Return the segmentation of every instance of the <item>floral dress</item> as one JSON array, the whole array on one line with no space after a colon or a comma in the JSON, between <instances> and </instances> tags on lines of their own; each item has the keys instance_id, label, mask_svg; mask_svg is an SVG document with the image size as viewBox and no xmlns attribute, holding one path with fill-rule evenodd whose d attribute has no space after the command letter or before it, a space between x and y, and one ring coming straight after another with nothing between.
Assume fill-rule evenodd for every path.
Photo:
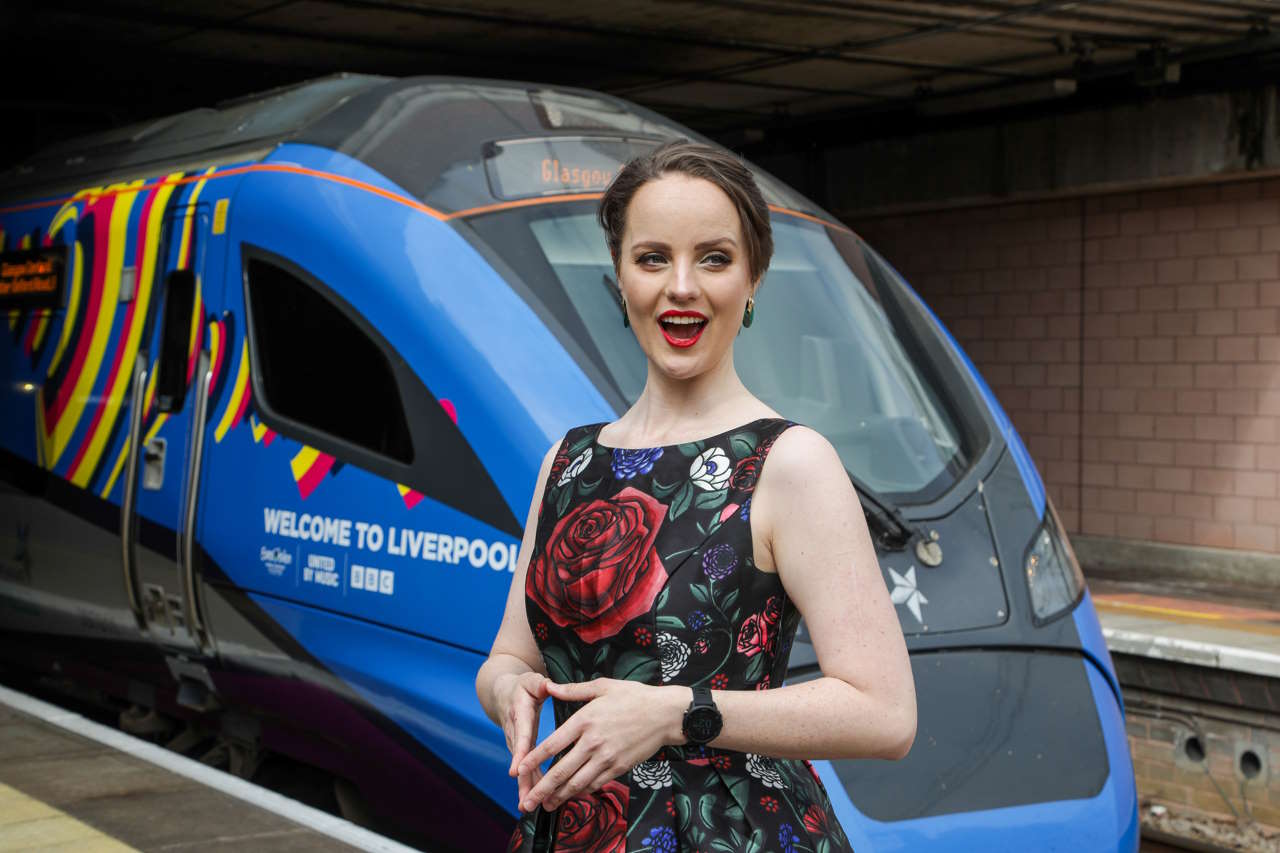
<instances>
[{"instance_id":1,"label":"floral dress","mask_svg":"<svg viewBox=\"0 0 1280 853\"><path fill-rule=\"evenodd\" d=\"M693 443L638 449L606 448L596 439L605 422L570 429L558 449L541 502L525 587L527 616L551 678L562 683L610 677L654 684L706 685L715 690L764 690L781 685L800 615L776 574L755 567L749 521L751 494L772 443L793 421L766 417ZM521 816L507 846L508 853L672 853L678 851L776 853L846 853L852 849L811 762L697 745L667 746L595 790L569 799L551 813L540 808ZM585 703L552 699L557 728Z\"/></svg>"}]
</instances>

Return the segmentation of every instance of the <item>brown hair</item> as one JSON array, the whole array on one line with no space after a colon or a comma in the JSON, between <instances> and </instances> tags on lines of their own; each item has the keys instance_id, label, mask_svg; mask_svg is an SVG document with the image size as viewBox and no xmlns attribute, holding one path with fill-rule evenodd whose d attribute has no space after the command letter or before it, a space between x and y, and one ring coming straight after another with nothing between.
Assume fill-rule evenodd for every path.
<instances>
[{"instance_id":1,"label":"brown hair","mask_svg":"<svg viewBox=\"0 0 1280 853\"><path fill-rule=\"evenodd\" d=\"M621 242L626 223L626 212L635 193L643 185L668 173L676 172L710 181L727 194L737 209L742 227L751 279L754 283L763 277L773 253L773 240L767 204L750 170L739 157L708 145L677 138L649 152L631 159L612 180L601 199L598 218L604 230L616 272L620 262Z\"/></svg>"}]
</instances>

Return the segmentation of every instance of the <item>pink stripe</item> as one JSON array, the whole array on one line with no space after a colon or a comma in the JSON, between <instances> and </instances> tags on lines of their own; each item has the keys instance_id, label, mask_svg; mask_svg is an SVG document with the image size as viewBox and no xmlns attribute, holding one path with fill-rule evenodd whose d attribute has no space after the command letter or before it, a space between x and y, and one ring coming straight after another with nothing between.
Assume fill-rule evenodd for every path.
<instances>
[{"instance_id":1,"label":"pink stripe","mask_svg":"<svg viewBox=\"0 0 1280 853\"><path fill-rule=\"evenodd\" d=\"M302 498L306 499L319 484L335 462L334 457L321 452L313 464L298 482L299 490Z\"/></svg>"}]
</instances>

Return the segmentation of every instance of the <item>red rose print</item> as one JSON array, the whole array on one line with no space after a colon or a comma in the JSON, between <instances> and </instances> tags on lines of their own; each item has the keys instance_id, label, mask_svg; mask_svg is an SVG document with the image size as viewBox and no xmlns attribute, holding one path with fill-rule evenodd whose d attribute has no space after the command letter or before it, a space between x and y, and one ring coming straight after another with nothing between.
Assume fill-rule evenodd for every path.
<instances>
[{"instance_id":1,"label":"red rose print","mask_svg":"<svg viewBox=\"0 0 1280 853\"><path fill-rule=\"evenodd\" d=\"M821 780L814 766L810 760L806 759L801 759L809 771L816 783L821 786L822 784Z\"/></svg>"},{"instance_id":2,"label":"red rose print","mask_svg":"<svg viewBox=\"0 0 1280 853\"><path fill-rule=\"evenodd\" d=\"M771 796L765 795L760 798L760 804L767 812L778 812L779 804L777 799Z\"/></svg>"},{"instance_id":3,"label":"red rose print","mask_svg":"<svg viewBox=\"0 0 1280 853\"><path fill-rule=\"evenodd\" d=\"M812 834L821 835L825 835L828 830L827 816L824 810L817 804L812 804L805 812L803 818L803 823L807 831Z\"/></svg>"},{"instance_id":4,"label":"red rose print","mask_svg":"<svg viewBox=\"0 0 1280 853\"><path fill-rule=\"evenodd\" d=\"M736 650L750 657L760 652L772 649L775 634L773 628L765 619L763 614L757 613L750 616L743 622L737 641Z\"/></svg>"},{"instance_id":5,"label":"red rose print","mask_svg":"<svg viewBox=\"0 0 1280 853\"><path fill-rule=\"evenodd\" d=\"M523 845L524 836L522 822L518 822L509 839L507 844L506 853L514 853Z\"/></svg>"},{"instance_id":6,"label":"red rose print","mask_svg":"<svg viewBox=\"0 0 1280 853\"><path fill-rule=\"evenodd\" d=\"M728 685L728 676L724 673L717 673L711 677L710 686L715 689L726 689Z\"/></svg>"},{"instance_id":7,"label":"red rose print","mask_svg":"<svg viewBox=\"0 0 1280 853\"><path fill-rule=\"evenodd\" d=\"M593 792L568 799L560 808L559 822L556 833L556 853L626 853L627 812L630 788L619 781L609 781Z\"/></svg>"},{"instance_id":8,"label":"red rose print","mask_svg":"<svg viewBox=\"0 0 1280 853\"><path fill-rule=\"evenodd\" d=\"M780 598L776 595L771 595L765 602L763 613L764 619L771 624L777 623L781 614Z\"/></svg>"},{"instance_id":9,"label":"red rose print","mask_svg":"<svg viewBox=\"0 0 1280 853\"><path fill-rule=\"evenodd\" d=\"M548 481L553 484L557 483L562 473L569 466L571 459L563 442L555 456L551 467L549 471L549 477Z\"/></svg>"},{"instance_id":10,"label":"red rose print","mask_svg":"<svg viewBox=\"0 0 1280 853\"><path fill-rule=\"evenodd\" d=\"M759 691L760 690L765 690L769 689L769 683L770 681L768 672L766 673L760 682L756 684L755 689Z\"/></svg>"},{"instance_id":11,"label":"red rose print","mask_svg":"<svg viewBox=\"0 0 1280 853\"><path fill-rule=\"evenodd\" d=\"M596 499L578 506L558 522L546 542L544 549L533 558L527 574L526 592L557 625L574 630L588 644L616 634L630 620L648 611L669 577L653 545L668 508L647 493L628 486L609 499Z\"/></svg>"},{"instance_id":12,"label":"red rose print","mask_svg":"<svg viewBox=\"0 0 1280 853\"><path fill-rule=\"evenodd\" d=\"M751 490L754 486L757 479L762 461L762 457L758 453L741 460L736 464L730 477L729 484L732 488L740 490Z\"/></svg>"}]
</instances>

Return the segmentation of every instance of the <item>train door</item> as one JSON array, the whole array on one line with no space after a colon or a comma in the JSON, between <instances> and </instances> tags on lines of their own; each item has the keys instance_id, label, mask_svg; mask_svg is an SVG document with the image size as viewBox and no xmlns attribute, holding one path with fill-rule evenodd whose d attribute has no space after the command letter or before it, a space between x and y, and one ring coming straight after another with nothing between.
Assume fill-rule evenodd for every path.
<instances>
[{"instance_id":1,"label":"train door","mask_svg":"<svg viewBox=\"0 0 1280 853\"><path fill-rule=\"evenodd\" d=\"M194 534L210 386L225 341L219 341L219 323L209 320L219 309L222 287L210 287L205 272L209 219L206 205L180 206L163 222L161 296L150 334L149 354L140 354L134 370L122 514L124 519L122 547L131 600L144 633L157 644L172 650L200 656L213 654L213 645L201 602Z\"/></svg>"}]
</instances>

